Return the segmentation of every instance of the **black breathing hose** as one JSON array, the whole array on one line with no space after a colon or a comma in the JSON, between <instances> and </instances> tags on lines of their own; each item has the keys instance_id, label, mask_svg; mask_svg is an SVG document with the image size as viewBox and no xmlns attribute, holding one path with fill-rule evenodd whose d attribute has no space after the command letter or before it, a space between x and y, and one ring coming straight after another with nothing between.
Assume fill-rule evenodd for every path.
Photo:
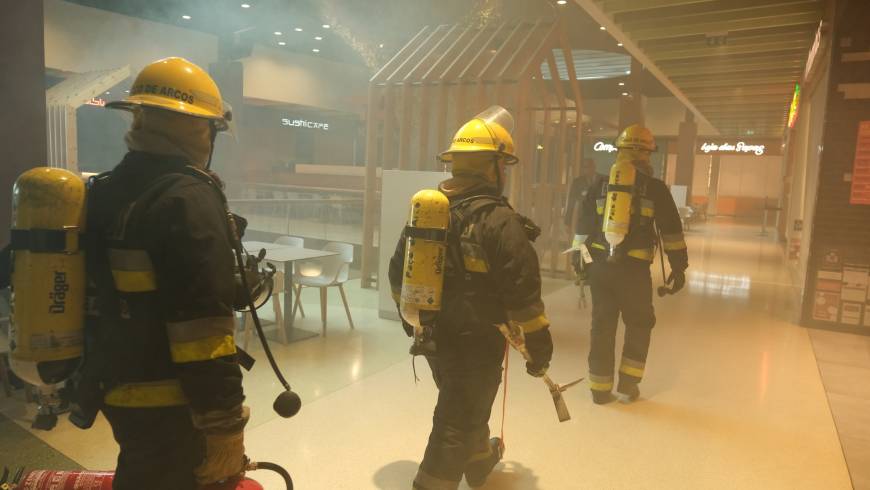
<instances>
[{"instance_id":1,"label":"black breathing hose","mask_svg":"<svg viewBox=\"0 0 870 490\"><path fill-rule=\"evenodd\" d=\"M247 293L248 306L255 328L271 367L274 373L285 390L276 399L272 408L280 415L285 418L293 417L301 406L301 401L298 395L293 391L280 370L275 360L267 341L252 297ZM242 286L244 291L250 291L242 253L243 248L233 214L227 212L227 219L230 224L233 240L233 247L240 272ZM278 328L284 328L282 324Z\"/></svg>"}]
</instances>

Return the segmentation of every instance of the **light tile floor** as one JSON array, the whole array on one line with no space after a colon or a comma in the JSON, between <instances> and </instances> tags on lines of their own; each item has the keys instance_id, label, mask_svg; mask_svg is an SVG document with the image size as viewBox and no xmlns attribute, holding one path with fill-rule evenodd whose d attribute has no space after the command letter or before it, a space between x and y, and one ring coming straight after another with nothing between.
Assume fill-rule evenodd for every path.
<instances>
[{"instance_id":1,"label":"light tile floor","mask_svg":"<svg viewBox=\"0 0 870 490\"><path fill-rule=\"evenodd\" d=\"M822 380L828 395L829 402L840 438L855 490L870 490L870 337L861 335L821 330L811 330L810 335L816 355Z\"/></svg>"},{"instance_id":2,"label":"light tile floor","mask_svg":"<svg viewBox=\"0 0 870 490\"><path fill-rule=\"evenodd\" d=\"M573 420L559 425L545 386L526 375L518 355L511 357L506 427L507 455L485 489L512 489L848 489L852 485L807 331L793 324L795 308L788 272L777 244L757 237L757 228L711 223L689 233L691 273L685 293L656 301L658 319L641 400L632 405L593 406L584 384L565 393ZM355 287L349 292L357 330L349 330L336 294L330 298L329 336L274 348L281 364L305 404L295 419L280 419L271 412L271 402L279 390L263 358L246 378L245 386L254 414L245 442L253 458L283 463L294 475L297 489L407 489L425 445L436 393L423 361L417 363L421 381L415 385L407 350L408 342L396 323L376 318L377 294ZM586 375L589 311L577 308L577 291L566 281L548 280L546 301L557 347L551 373L558 382ZM84 433L62 421L54 431L36 435L85 467L111 467L116 453L104 422ZM301 327L319 331L316 291L304 298L310 316L298 323ZM0 409L26 427L30 413L17 401L2 401ZM282 488L270 474L252 474L269 489ZM502 416L496 409L491 426L497 433Z\"/></svg>"}]
</instances>

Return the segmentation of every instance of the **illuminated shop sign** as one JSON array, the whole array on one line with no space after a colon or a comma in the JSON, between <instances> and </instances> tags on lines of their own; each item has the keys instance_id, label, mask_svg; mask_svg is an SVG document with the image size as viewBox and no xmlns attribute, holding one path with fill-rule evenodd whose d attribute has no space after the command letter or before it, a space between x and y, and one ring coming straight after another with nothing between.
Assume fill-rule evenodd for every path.
<instances>
[{"instance_id":1,"label":"illuminated shop sign","mask_svg":"<svg viewBox=\"0 0 870 490\"><path fill-rule=\"evenodd\" d=\"M596 152L604 152L611 153L617 151L616 147L609 143L606 143L602 141L597 141L593 146L593 150Z\"/></svg>"},{"instance_id":2,"label":"illuminated shop sign","mask_svg":"<svg viewBox=\"0 0 870 490\"><path fill-rule=\"evenodd\" d=\"M88 101L84 104L89 105L100 107L104 107L106 105L106 101L104 99L98 98L93 98Z\"/></svg>"},{"instance_id":3,"label":"illuminated shop sign","mask_svg":"<svg viewBox=\"0 0 870 490\"><path fill-rule=\"evenodd\" d=\"M301 119L294 119L282 118L280 123L284 126L305 128L312 129L316 129L325 131L329 131L329 125L328 123L305 120Z\"/></svg>"},{"instance_id":4,"label":"illuminated shop sign","mask_svg":"<svg viewBox=\"0 0 870 490\"><path fill-rule=\"evenodd\" d=\"M790 107L788 118L788 127L793 129L798 113L798 108L801 90L800 85L796 83L792 101Z\"/></svg>"},{"instance_id":5,"label":"illuminated shop sign","mask_svg":"<svg viewBox=\"0 0 870 490\"><path fill-rule=\"evenodd\" d=\"M704 154L715 153L724 153L735 154L748 153L760 156L764 155L766 150L766 145L760 144L750 144L740 141L735 144L732 144L728 142L719 143L711 142L705 142L701 144L700 149Z\"/></svg>"}]
</instances>

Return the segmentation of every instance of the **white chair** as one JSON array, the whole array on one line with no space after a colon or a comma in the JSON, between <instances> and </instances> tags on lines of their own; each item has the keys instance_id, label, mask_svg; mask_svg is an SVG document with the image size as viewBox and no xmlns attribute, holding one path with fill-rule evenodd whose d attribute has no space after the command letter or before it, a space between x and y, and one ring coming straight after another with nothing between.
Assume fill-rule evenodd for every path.
<instances>
[{"instance_id":1,"label":"white chair","mask_svg":"<svg viewBox=\"0 0 870 490\"><path fill-rule=\"evenodd\" d=\"M299 237L289 236L279 236L275 241L276 244L299 248L304 248L304 239Z\"/></svg>"},{"instance_id":2,"label":"white chair","mask_svg":"<svg viewBox=\"0 0 870 490\"><path fill-rule=\"evenodd\" d=\"M303 287L319 288L322 324L322 334L326 337L327 303L327 291L329 287L335 287L339 289L351 330L354 326L343 285L349 278L349 268L353 260L353 245L345 243L330 242L325 245L323 250L337 252L337 255L325 257L315 260L308 261L298 264L294 275L295 283L300 286L300 292ZM294 307L293 314L295 318L296 307ZM296 306L301 305L298 300Z\"/></svg>"},{"instance_id":3,"label":"white chair","mask_svg":"<svg viewBox=\"0 0 870 490\"><path fill-rule=\"evenodd\" d=\"M281 236L276 239L274 243L297 248L304 248L304 239L300 237L290 236ZM283 284L284 279L282 266L278 265L279 271L275 276L276 286L272 299L277 305L279 293L283 293ZM300 304L299 309L302 318L305 318L305 313L303 308L299 302L301 288L297 285L294 292L296 299L296 304Z\"/></svg>"}]
</instances>

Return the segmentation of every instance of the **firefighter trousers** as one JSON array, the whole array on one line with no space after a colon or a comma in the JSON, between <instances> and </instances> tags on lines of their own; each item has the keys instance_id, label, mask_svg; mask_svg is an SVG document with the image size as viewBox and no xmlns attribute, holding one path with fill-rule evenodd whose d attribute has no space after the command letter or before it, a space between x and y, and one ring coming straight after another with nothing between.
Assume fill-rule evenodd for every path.
<instances>
[{"instance_id":1,"label":"firefighter trousers","mask_svg":"<svg viewBox=\"0 0 870 490\"><path fill-rule=\"evenodd\" d=\"M414 488L424 490L456 489L464 473L469 480L482 480L491 470L493 465L484 463L493 455L488 441L490 436L488 424L493 403L497 394L501 378L505 340L494 326L483 334L456 336L438 342L437 357L427 357L439 394L433 417L433 426L421 465L414 483Z\"/></svg>"},{"instance_id":2,"label":"firefighter trousers","mask_svg":"<svg viewBox=\"0 0 870 490\"><path fill-rule=\"evenodd\" d=\"M615 347L618 322L621 313L625 328L624 343L619 371L619 385L616 390L623 392L627 388L640 382L643 376L653 328L656 322L652 300L652 280L648 264L628 259L618 263L609 263L600 259L589 266L589 281L593 305L589 361L590 388L594 391L612 391L614 379Z\"/></svg>"},{"instance_id":3,"label":"firefighter trousers","mask_svg":"<svg viewBox=\"0 0 870 490\"><path fill-rule=\"evenodd\" d=\"M189 406L158 408L132 408L104 407L103 411L112 428L115 439L120 447L113 490L150 490L155 489L192 490L198 488L193 471L203 461L205 454L205 440L201 433L193 427Z\"/></svg>"}]
</instances>

